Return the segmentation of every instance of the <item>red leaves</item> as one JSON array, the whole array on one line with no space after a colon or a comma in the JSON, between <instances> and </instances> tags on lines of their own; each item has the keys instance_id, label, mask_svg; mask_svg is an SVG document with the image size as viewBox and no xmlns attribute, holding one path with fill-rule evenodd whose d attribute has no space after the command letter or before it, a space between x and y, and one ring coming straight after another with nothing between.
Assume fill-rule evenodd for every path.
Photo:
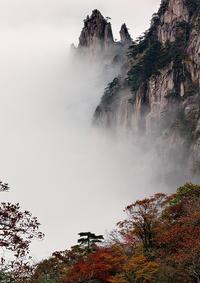
<instances>
[{"instance_id":1,"label":"red leaves","mask_svg":"<svg viewBox=\"0 0 200 283\"><path fill-rule=\"evenodd\" d=\"M85 258L75 264L67 275L63 282L66 283L71 283L80 282L79 280L83 281L96 280L100 280L100 282L108 282L109 278L115 273L120 270L120 266L122 265L123 258L122 256L118 251L111 248L100 248L95 252L90 254Z\"/></svg>"},{"instance_id":2,"label":"red leaves","mask_svg":"<svg viewBox=\"0 0 200 283\"><path fill-rule=\"evenodd\" d=\"M128 219L122 222L118 222L118 226L121 230L123 237L126 235L131 235L132 233L132 238L139 239L143 243L143 247L146 253L153 249L154 244L154 240L155 234L162 211L162 210L167 204L168 197L164 193L159 193L149 198L145 198L144 200L138 201L128 206L125 210L128 215Z\"/></svg>"},{"instance_id":3,"label":"red leaves","mask_svg":"<svg viewBox=\"0 0 200 283\"><path fill-rule=\"evenodd\" d=\"M24 212L20 211L19 204L1 203L0 206L0 245L2 248L5 247L11 251L17 252L18 255L23 255L27 252L30 242L33 237L40 238L44 237L42 233L38 232L39 225L40 225L36 218L32 218L31 213L26 211Z\"/></svg>"},{"instance_id":4,"label":"red leaves","mask_svg":"<svg viewBox=\"0 0 200 283\"><path fill-rule=\"evenodd\" d=\"M0 247L2 254L1 258L0 267L7 265L7 267L13 269L13 274L15 275L19 274L21 278L23 272L30 270L30 265L26 262L24 262L24 258L29 252L29 246L33 238L42 238L43 234L38 231L40 225L37 218L33 217L29 211L21 211L18 203L14 204L2 202L0 205ZM0 192L4 191L8 191L9 188L7 184L0 182ZM4 253L6 249L9 253L9 262L5 260Z\"/></svg>"},{"instance_id":5,"label":"red leaves","mask_svg":"<svg viewBox=\"0 0 200 283\"><path fill-rule=\"evenodd\" d=\"M175 282L179 283L200 282L200 186L194 186L191 184L187 184L181 187L177 193L170 196L160 193L140 201L136 201L125 209L128 216L125 220L118 223L118 230L113 231L110 237L109 245L102 247L95 246L95 249L89 249L90 245L84 245L91 240L91 235L87 233L87 238L78 245L72 247L70 251L60 252L56 252L43 266L43 271L38 269L38 280L30 283L40 283L42 279L46 280L47 274L52 282L65 283L84 283L88 282L109 283L117 283L140 282L146 283L161 282ZM60 269L53 274L57 265Z\"/></svg>"}]
</instances>

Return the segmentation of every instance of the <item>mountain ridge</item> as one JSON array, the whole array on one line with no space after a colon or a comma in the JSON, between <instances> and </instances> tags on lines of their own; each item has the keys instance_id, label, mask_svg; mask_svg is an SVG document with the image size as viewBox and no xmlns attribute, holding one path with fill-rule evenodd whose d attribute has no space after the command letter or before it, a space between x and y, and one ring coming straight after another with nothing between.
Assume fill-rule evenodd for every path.
<instances>
[{"instance_id":1,"label":"mountain ridge","mask_svg":"<svg viewBox=\"0 0 200 283\"><path fill-rule=\"evenodd\" d=\"M200 29L200 0L163 0L157 13L153 15L150 28L138 41L133 41L128 50L128 55L123 63L120 73L107 87L99 105L96 109L94 116L94 124L108 130L117 131L117 129L124 129L132 135L141 135L146 139L153 139L155 143L159 142L161 144L160 149L164 158L168 160L169 166L174 163L172 173L176 175L178 173L174 169L177 165L181 167L179 174L194 175L198 176L200 169L200 37L199 33ZM173 159L177 159L175 163Z\"/></svg>"}]
</instances>

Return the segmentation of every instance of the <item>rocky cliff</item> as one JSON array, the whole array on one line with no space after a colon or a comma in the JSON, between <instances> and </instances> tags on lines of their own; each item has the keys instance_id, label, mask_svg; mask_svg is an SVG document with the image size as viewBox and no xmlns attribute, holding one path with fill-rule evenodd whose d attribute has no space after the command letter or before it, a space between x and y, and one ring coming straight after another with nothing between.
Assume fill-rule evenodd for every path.
<instances>
[{"instance_id":1,"label":"rocky cliff","mask_svg":"<svg viewBox=\"0 0 200 283\"><path fill-rule=\"evenodd\" d=\"M79 40L79 48L86 48L90 49L90 52L100 52L108 49L113 47L114 43L113 35L111 25L102 15L98 10L94 10L91 16L87 16L87 17L84 21L84 27L81 33Z\"/></svg>"},{"instance_id":2,"label":"rocky cliff","mask_svg":"<svg viewBox=\"0 0 200 283\"><path fill-rule=\"evenodd\" d=\"M132 40L127 27L125 23L121 26L120 34L121 42L122 45L125 45L130 46L132 42Z\"/></svg>"},{"instance_id":3,"label":"rocky cliff","mask_svg":"<svg viewBox=\"0 0 200 283\"><path fill-rule=\"evenodd\" d=\"M92 12L91 16L87 16L84 22L84 26L80 35L79 40L79 44L77 49L79 53L85 53L96 60L96 58L100 58L104 60L106 64L115 65L122 65L126 58L126 54L127 48L131 45L132 41L131 37L128 31L126 24L123 24L120 31L120 35L121 41L114 41L113 34L111 24L109 21L110 17L104 18L102 14L97 9Z\"/></svg>"},{"instance_id":4,"label":"rocky cliff","mask_svg":"<svg viewBox=\"0 0 200 283\"><path fill-rule=\"evenodd\" d=\"M132 42L128 50L128 54L119 74L107 87L99 105L96 110L94 116L94 124L106 128L115 132L123 130L127 131L132 137L140 135L146 140L152 140L153 144L159 147L159 151L162 156L163 160L167 160L166 164L172 163L176 160L174 168L181 167L181 174L195 174L199 175L200 167L200 0L163 0L158 13L154 14L151 23L149 30L137 41ZM127 35L128 30L123 26L121 33L121 44L132 41L129 35Z\"/></svg>"}]
</instances>

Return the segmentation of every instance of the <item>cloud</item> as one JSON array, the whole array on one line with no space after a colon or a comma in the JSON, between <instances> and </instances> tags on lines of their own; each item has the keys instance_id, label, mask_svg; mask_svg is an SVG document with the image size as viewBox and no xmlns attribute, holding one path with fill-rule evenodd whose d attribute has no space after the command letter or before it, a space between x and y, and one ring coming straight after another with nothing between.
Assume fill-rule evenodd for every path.
<instances>
[{"instance_id":1,"label":"cloud","mask_svg":"<svg viewBox=\"0 0 200 283\"><path fill-rule=\"evenodd\" d=\"M77 0L33 0L1 0L0 5L0 18L1 28L3 27L19 28L32 25L38 28L42 25L57 27L60 29L65 28L66 30L66 36L72 38L72 40L76 42L82 27L82 22L86 15L91 13L92 10L97 8L106 16L110 16L112 20L115 37L118 37L118 32L122 23L126 22L130 28L132 35L136 37L149 27L149 24L151 16L158 8L161 0L150 0L132 1L128 0L122 1L108 0L110 1L90 0L83 0L85 1Z\"/></svg>"},{"instance_id":2,"label":"cloud","mask_svg":"<svg viewBox=\"0 0 200 283\"><path fill-rule=\"evenodd\" d=\"M76 234L82 230L91 230L98 233L104 233L104 230L113 227L114 223L121 218L123 207L129 202L153 191L153 187L148 187L148 177L152 174L149 163L152 159L139 158L140 154L126 140L121 140L117 143L111 139L107 139L100 133L92 131L90 127L93 112L103 92L104 84L100 85L96 82L97 71L88 66L81 67L79 63L73 62L73 68L68 62L68 44L73 41L79 36L83 18L94 8L100 8L106 16L111 16L115 32L119 29L121 23L126 20L133 31L139 22L138 32L148 25L152 10L157 6L159 1L119 1L101 1L27 0L1 0L0 5L0 35L1 39L0 52L0 130L1 134L0 149L1 160L0 165L1 178L10 184L12 191L4 196L6 200L20 202L23 208L31 210L38 217L46 236L45 241L41 243L35 243L33 247L33 255L37 258L46 256L56 249L63 249L74 243L76 239Z\"/></svg>"}]
</instances>

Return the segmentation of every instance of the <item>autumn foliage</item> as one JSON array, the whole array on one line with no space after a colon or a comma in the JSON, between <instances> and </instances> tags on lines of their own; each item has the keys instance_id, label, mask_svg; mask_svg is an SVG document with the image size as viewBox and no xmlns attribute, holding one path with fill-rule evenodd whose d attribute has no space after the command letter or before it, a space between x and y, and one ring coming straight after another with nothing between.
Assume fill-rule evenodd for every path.
<instances>
[{"instance_id":1,"label":"autumn foliage","mask_svg":"<svg viewBox=\"0 0 200 283\"><path fill-rule=\"evenodd\" d=\"M0 274L0 282L5 283L107 283L200 283L200 186L188 183L178 189L176 193L169 195L158 193L151 197L136 201L125 208L126 218L117 223L116 230L112 231L106 239L101 235L97 235L91 232L81 232L76 245L69 250L54 252L52 256L33 266L25 259L29 252L29 246L33 238L42 238L43 236L38 230L39 224L36 218L32 217L31 213L27 211L21 211L19 204L0 203L0 245L3 256L4 249L13 255L13 260L6 266L6 260L2 255ZM0 182L0 192L8 191L8 185Z\"/></svg>"},{"instance_id":2,"label":"autumn foliage","mask_svg":"<svg viewBox=\"0 0 200 283\"><path fill-rule=\"evenodd\" d=\"M80 238L77 245L66 251L53 253L52 257L40 263L35 267L35 271L30 281L32 283L43 283L47 282L54 283L161 283L173 283L200 282L200 186L188 183L178 189L176 193L169 196L162 193L158 193L153 196L140 201L135 202L126 207L125 211L126 215L126 219L118 223L116 230L111 232L107 240L103 242L103 237L89 232L79 233Z\"/></svg>"},{"instance_id":3,"label":"autumn foliage","mask_svg":"<svg viewBox=\"0 0 200 283\"><path fill-rule=\"evenodd\" d=\"M32 266L30 265L29 248L32 240L36 238L41 239L43 238L43 234L39 230L40 225L36 217L33 217L29 211L22 211L19 204L15 204L8 202L1 202L0 205L0 282L4 283L19 282L25 283L30 276L32 270ZM0 180L0 192L7 192L9 189L8 184L2 183Z\"/></svg>"}]
</instances>

